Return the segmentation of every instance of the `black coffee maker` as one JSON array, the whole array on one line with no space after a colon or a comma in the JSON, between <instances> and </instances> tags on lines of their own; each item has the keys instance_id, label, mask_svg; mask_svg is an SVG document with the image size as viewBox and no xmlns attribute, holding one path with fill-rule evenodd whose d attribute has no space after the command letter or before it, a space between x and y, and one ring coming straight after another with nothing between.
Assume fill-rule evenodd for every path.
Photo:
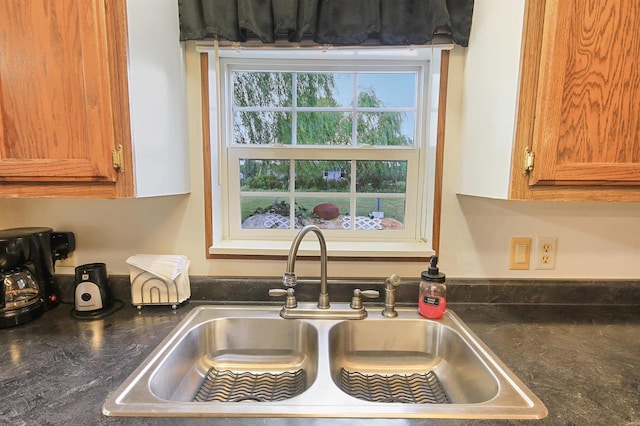
<instances>
[{"instance_id":1,"label":"black coffee maker","mask_svg":"<svg viewBox=\"0 0 640 426\"><path fill-rule=\"evenodd\" d=\"M52 228L40 227L25 227L0 230L0 283L4 283L0 291L0 329L21 324L37 318L46 310L51 309L59 304L60 292L54 277L54 265L56 260L63 259L75 250L75 240L73 232L53 232Z\"/></svg>"}]
</instances>

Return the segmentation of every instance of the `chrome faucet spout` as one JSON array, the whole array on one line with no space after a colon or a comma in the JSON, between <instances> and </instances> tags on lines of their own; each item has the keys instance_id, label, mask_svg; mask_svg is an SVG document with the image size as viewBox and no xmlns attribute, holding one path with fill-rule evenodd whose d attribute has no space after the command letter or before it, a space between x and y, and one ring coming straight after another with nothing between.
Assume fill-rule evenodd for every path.
<instances>
[{"instance_id":1,"label":"chrome faucet spout","mask_svg":"<svg viewBox=\"0 0 640 426\"><path fill-rule=\"evenodd\" d=\"M289 251L286 270L283 276L283 285L287 287L292 287L296 285L297 279L295 272L295 263L299 247L303 238L307 233L311 232L315 233L319 241L320 247L321 264L320 281L321 287L318 302L318 309L327 309L330 307L329 298L327 287L327 253L326 242L321 230L317 225L307 225L297 234L293 241Z\"/></svg>"}]
</instances>

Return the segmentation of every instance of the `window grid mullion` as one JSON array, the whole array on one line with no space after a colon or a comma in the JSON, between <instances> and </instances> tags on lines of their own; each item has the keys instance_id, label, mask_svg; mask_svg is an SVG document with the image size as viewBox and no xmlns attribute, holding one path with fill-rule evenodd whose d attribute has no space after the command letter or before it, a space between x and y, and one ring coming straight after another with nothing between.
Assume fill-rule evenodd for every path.
<instances>
[{"instance_id":1,"label":"window grid mullion","mask_svg":"<svg viewBox=\"0 0 640 426\"><path fill-rule=\"evenodd\" d=\"M301 107L296 105L295 110L302 112L351 112L355 111L362 112L416 112L416 107L366 107L352 106L346 107L342 106L332 107ZM293 107L261 106L249 107L251 106L233 106L233 112L292 112L294 108Z\"/></svg>"},{"instance_id":2,"label":"window grid mullion","mask_svg":"<svg viewBox=\"0 0 640 426\"><path fill-rule=\"evenodd\" d=\"M297 145L297 111L298 107L297 100L297 73L293 72L292 75L292 101L291 99L292 105L291 109L292 119L292 144L293 146Z\"/></svg>"},{"instance_id":3,"label":"window grid mullion","mask_svg":"<svg viewBox=\"0 0 640 426\"><path fill-rule=\"evenodd\" d=\"M297 146L297 78L298 74L295 72L292 73L292 97L291 101L292 109L292 117L291 142L292 146ZM289 185L290 189L289 204L290 210L289 212L290 220L289 229L295 229L295 178L296 160L292 159L290 161L290 168Z\"/></svg>"},{"instance_id":4,"label":"window grid mullion","mask_svg":"<svg viewBox=\"0 0 640 426\"><path fill-rule=\"evenodd\" d=\"M355 230L356 206L356 180L357 160L351 160L351 171L350 194L350 215L352 219L350 225L350 230Z\"/></svg>"},{"instance_id":5,"label":"window grid mullion","mask_svg":"<svg viewBox=\"0 0 640 426\"><path fill-rule=\"evenodd\" d=\"M356 166L357 160L353 159L351 163L350 202L350 215L351 219L349 229L351 230L355 230L356 206ZM357 147L357 115L358 93L358 72L354 72L353 89L351 109L352 117L352 146Z\"/></svg>"},{"instance_id":6,"label":"window grid mullion","mask_svg":"<svg viewBox=\"0 0 640 426\"><path fill-rule=\"evenodd\" d=\"M358 80L359 72L354 73L353 93L351 109L352 113L352 146L357 146L357 116L358 94Z\"/></svg>"},{"instance_id":7,"label":"window grid mullion","mask_svg":"<svg viewBox=\"0 0 640 426\"><path fill-rule=\"evenodd\" d=\"M294 230L295 226L295 179L296 161L292 158L289 162L289 205L290 209L289 214L290 220L290 224L289 228Z\"/></svg>"}]
</instances>

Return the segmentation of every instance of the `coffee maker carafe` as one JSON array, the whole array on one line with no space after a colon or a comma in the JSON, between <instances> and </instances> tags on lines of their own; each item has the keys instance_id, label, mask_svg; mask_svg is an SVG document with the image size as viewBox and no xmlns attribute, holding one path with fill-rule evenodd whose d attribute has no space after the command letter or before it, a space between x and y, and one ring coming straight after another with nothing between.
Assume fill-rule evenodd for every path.
<instances>
[{"instance_id":1,"label":"coffee maker carafe","mask_svg":"<svg viewBox=\"0 0 640 426\"><path fill-rule=\"evenodd\" d=\"M75 248L75 241L74 234L70 232L53 232L52 228L36 227L0 230L0 282L2 286L0 293L0 328L8 327L21 324L37 318L46 310L53 308L59 303L60 293L54 277L54 266L55 260L66 258Z\"/></svg>"}]
</instances>

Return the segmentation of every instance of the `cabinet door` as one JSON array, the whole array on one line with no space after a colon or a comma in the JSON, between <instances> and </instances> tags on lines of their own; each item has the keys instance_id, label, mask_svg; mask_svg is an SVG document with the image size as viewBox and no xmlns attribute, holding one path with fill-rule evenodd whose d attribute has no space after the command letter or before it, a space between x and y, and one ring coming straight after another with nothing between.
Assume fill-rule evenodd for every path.
<instances>
[{"instance_id":1,"label":"cabinet door","mask_svg":"<svg viewBox=\"0 0 640 426\"><path fill-rule=\"evenodd\" d=\"M0 180L10 182L114 182L118 175L112 164L112 150L114 146L114 131L111 104L106 21L104 0L0 0Z\"/></svg>"},{"instance_id":2,"label":"cabinet door","mask_svg":"<svg viewBox=\"0 0 640 426\"><path fill-rule=\"evenodd\" d=\"M640 60L640 38L637 33L640 22L640 2L624 0L597 0L586 2L579 0L546 0L536 107L532 141L535 163L529 178L529 185L640 185Z\"/></svg>"}]
</instances>

